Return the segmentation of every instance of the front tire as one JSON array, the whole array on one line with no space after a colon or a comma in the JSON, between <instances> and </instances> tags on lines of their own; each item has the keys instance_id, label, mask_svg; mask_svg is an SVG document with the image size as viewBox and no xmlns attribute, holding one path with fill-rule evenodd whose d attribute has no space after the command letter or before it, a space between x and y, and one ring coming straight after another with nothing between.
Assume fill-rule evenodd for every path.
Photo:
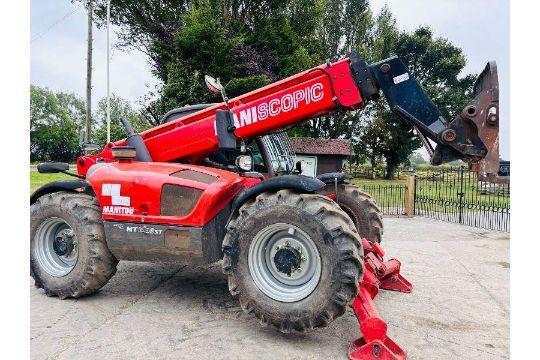
<instances>
[{"instance_id":1,"label":"front tire","mask_svg":"<svg viewBox=\"0 0 540 360\"><path fill-rule=\"evenodd\" d=\"M37 288L43 288L48 296L57 296L63 299L69 297L77 298L95 292L107 283L110 278L115 274L118 261L109 250L106 243L100 208L95 198L86 194L66 192L59 192L41 196L31 207L30 258L30 271Z\"/></svg>"},{"instance_id":2,"label":"front tire","mask_svg":"<svg viewBox=\"0 0 540 360\"><path fill-rule=\"evenodd\" d=\"M287 333L293 330L304 331L327 325L344 313L358 292L358 287L363 275L363 252L359 237L349 217L330 199L316 194L301 194L288 190L281 190L277 192L265 192L250 200L241 207L238 214L229 224L223 244L223 270L228 276L229 290L233 296L239 298L242 309L248 313L253 312L263 325L273 325L281 331Z\"/></svg>"}]
</instances>

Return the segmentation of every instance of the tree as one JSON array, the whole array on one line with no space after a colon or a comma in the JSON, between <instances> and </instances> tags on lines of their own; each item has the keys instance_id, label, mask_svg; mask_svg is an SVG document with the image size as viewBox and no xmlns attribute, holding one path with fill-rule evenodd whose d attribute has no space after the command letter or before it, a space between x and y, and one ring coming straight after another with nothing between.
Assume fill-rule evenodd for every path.
<instances>
[{"instance_id":1,"label":"tree","mask_svg":"<svg viewBox=\"0 0 540 360\"><path fill-rule=\"evenodd\" d=\"M367 160L370 164L373 171L377 166L377 164L381 162L383 154L384 144L386 134L385 123L382 117L378 117L376 118L361 120L367 123L361 124L357 127L358 129L356 135L356 141L353 142L353 146L357 163Z\"/></svg>"},{"instance_id":2,"label":"tree","mask_svg":"<svg viewBox=\"0 0 540 360\"><path fill-rule=\"evenodd\" d=\"M77 128L81 129L85 127L86 115L86 105L84 100L78 97L75 93L71 92L59 92L55 94L59 106L66 111L68 116L77 126Z\"/></svg>"},{"instance_id":3,"label":"tree","mask_svg":"<svg viewBox=\"0 0 540 360\"><path fill-rule=\"evenodd\" d=\"M37 86L30 85L30 151L31 161L72 161L79 153L77 125L75 121L71 116L74 114L73 109L69 104L76 103L78 99L72 94L61 93L57 94L45 88L41 88Z\"/></svg>"},{"instance_id":4,"label":"tree","mask_svg":"<svg viewBox=\"0 0 540 360\"><path fill-rule=\"evenodd\" d=\"M119 120L123 118L130 122L135 132L140 132L146 130L149 126L140 112L135 111L129 102L113 93L110 98L110 117L111 121L110 130L110 137L111 141L116 141L124 138L128 135ZM106 97L98 101L98 107L95 114L93 137L93 142L99 145L103 146L106 144L107 134L107 124L106 120L107 108L107 99Z\"/></svg>"},{"instance_id":5,"label":"tree","mask_svg":"<svg viewBox=\"0 0 540 360\"><path fill-rule=\"evenodd\" d=\"M353 144L356 154L363 155L370 162L372 169L375 169L378 163L380 163L389 145L391 139L395 139L397 136L390 133L390 129L385 120L385 113L388 109L383 99L375 102L371 102L359 113L358 120L353 128ZM366 61L371 62L376 62L394 55L393 50L399 36L399 32L397 28L395 19L387 7L385 6L374 19L373 24L369 31L365 47Z\"/></svg>"},{"instance_id":6,"label":"tree","mask_svg":"<svg viewBox=\"0 0 540 360\"><path fill-rule=\"evenodd\" d=\"M148 119L151 124L156 124L162 115L173 108L195 103L220 101L220 97L209 93L204 86L203 76L207 74L220 78L223 84L228 84L227 89L230 96L238 95L297 72L313 65L318 43L313 35L322 18L325 0L262 1L248 0L241 1L219 0L165 0L157 2L129 0L112 0L111 5L111 21L120 27L118 46L138 49L148 55L154 73L164 84L157 92L157 98L145 104ZM97 0L96 5L96 17L100 26L105 20L106 0Z\"/></svg>"},{"instance_id":7,"label":"tree","mask_svg":"<svg viewBox=\"0 0 540 360\"><path fill-rule=\"evenodd\" d=\"M412 165L416 166L421 165L428 164L428 163L424 158L422 155L417 152L411 154L408 160L408 162Z\"/></svg>"},{"instance_id":8,"label":"tree","mask_svg":"<svg viewBox=\"0 0 540 360\"><path fill-rule=\"evenodd\" d=\"M368 0L347 0L345 1L326 1L323 19L315 31L315 35L317 43L317 54L312 56L317 61L310 66L321 64L327 59L336 60L345 57L352 51L359 51L364 58L368 52L368 45L370 41L370 33L373 22ZM320 138L351 138L361 116L360 112L340 111L338 110L326 116L312 119L298 126L289 132L292 136L304 136ZM306 70L307 66L300 70Z\"/></svg>"}]
</instances>

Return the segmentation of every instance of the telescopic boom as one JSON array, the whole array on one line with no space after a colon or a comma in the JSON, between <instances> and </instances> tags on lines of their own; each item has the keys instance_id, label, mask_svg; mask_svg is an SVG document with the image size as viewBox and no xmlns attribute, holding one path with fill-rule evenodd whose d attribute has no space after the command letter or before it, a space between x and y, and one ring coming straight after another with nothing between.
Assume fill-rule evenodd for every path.
<instances>
[{"instance_id":1,"label":"telescopic boom","mask_svg":"<svg viewBox=\"0 0 540 360\"><path fill-rule=\"evenodd\" d=\"M474 98L452 122L444 119L441 113L399 58L392 57L368 66L355 51L349 57L333 63L327 63L229 100L230 112L224 103L220 103L176 120L142 132L138 141L146 147L152 161L163 162L179 161L189 163L197 163L215 151L228 149L237 142L261 136L331 112L339 108L354 110L363 109L368 102L384 96L391 110L413 126L431 155L432 163L439 164L458 159L468 162L475 171L495 175L498 171L498 84L496 63L490 61L474 85ZM78 171L82 175L100 158L106 161L114 161L111 151L112 147L128 145L129 138L108 144L100 154L78 158ZM437 147L433 149L428 139L436 143Z\"/></svg>"}]
</instances>

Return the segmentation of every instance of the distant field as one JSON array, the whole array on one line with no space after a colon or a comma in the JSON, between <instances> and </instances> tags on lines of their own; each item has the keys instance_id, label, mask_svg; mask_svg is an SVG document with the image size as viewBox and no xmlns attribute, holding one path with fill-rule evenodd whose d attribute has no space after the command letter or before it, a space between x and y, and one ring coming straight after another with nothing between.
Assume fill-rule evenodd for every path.
<instances>
[{"instance_id":1,"label":"distant field","mask_svg":"<svg viewBox=\"0 0 540 360\"><path fill-rule=\"evenodd\" d=\"M382 185L402 185L406 184L406 179L387 180L383 179L377 179L371 180L373 179L357 178L353 178L355 179L351 179L351 182L356 185L367 185L371 186Z\"/></svg>"}]
</instances>

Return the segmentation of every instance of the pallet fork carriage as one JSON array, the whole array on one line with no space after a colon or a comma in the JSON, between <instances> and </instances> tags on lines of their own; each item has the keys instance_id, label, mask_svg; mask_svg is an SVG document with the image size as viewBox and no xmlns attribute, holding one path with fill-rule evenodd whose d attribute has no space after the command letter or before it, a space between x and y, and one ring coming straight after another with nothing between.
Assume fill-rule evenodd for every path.
<instances>
[{"instance_id":1,"label":"pallet fork carriage","mask_svg":"<svg viewBox=\"0 0 540 360\"><path fill-rule=\"evenodd\" d=\"M401 264L397 259L384 260L384 252L380 245L383 229L380 211L372 197L363 190L347 182L348 176L334 173L312 178L300 175L301 164L295 163L283 135L283 130L314 117L324 116L336 110L361 110L371 101L384 95L391 110L414 128L432 156L434 165L462 158L487 178L493 179L498 168L498 82L495 62L489 63L475 84L474 98L454 120L447 121L400 59L395 56L369 66L354 52L344 59L324 64L229 100L218 79L205 78L209 90L222 94L223 103L191 106L170 113L174 118L139 134L134 132L126 120L121 121L128 135L126 139L109 143L97 154L80 156L77 160L77 174L70 174L68 164L43 164L38 167L39 172L63 172L76 176L78 180L53 182L37 190L31 197L30 267L36 286L59 298L78 297L98 291L114 274L119 260L170 261L187 265L208 264L221 260L231 295L238 300L243 310L254 314L262 324L271 325L283 332L304 331L326 326L351 306L359 322L362 337L352 344L349 353L351 359L405 359L405 352L387 336L387 325L378 313L373 301L380 289L411 293L412 285L400 274Z\"/></svg>"}]
</instances>

